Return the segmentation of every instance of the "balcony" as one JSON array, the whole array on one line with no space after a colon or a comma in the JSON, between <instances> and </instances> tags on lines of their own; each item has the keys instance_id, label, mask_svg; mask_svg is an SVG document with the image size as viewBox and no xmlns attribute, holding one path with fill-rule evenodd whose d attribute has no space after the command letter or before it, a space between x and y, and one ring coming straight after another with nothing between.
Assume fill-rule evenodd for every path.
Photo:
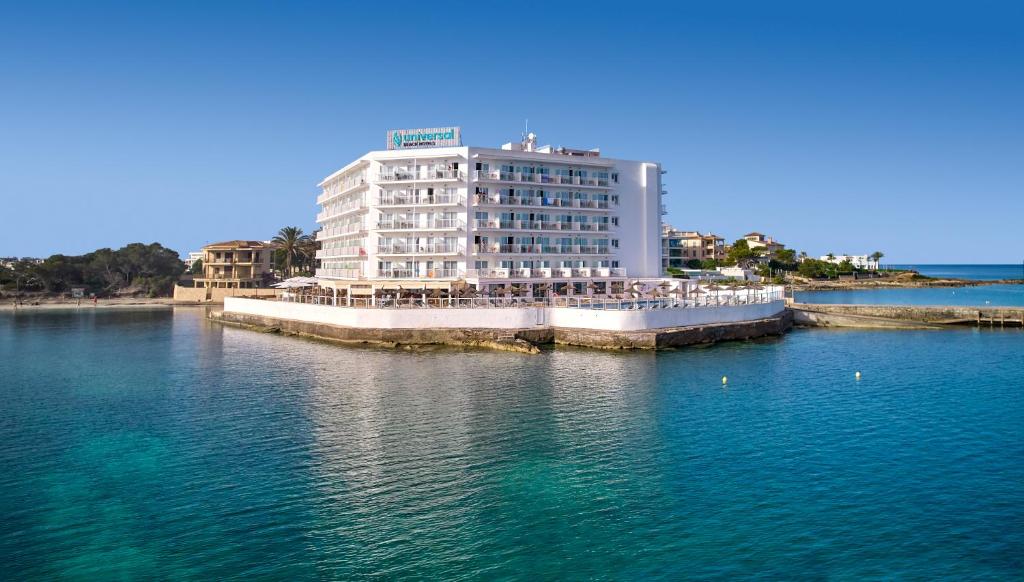
<instances>
[{"instance_id":1,"label":"balcony","mask_svg":"<svg viewBox=\"0 0 1024 582\"><path fill-rule=\"evenodd\" d=\"M518 244L487 243L473 245L474 254L572 254L576 255L585 254L609 254L609 248L604 246L562 245Z\"/></svg>"},{"instance_id":2,"label":"balcony","mask_svg":"<svg viewBox=\"0 0 1024 582\"><path fill-rule=\"evenodd\" d=\"M382 173L377 176L378 181L387 182L426 181L451 180L465 180L466 176L465 172L454 170L430 170L418 173L395 170L396 171Z\"/></svg>"},{"instance_id":3,"label":"balcony","mask_svg":"<svg viewBox=\"0 0 1024 582\"><path fill-rule=\"evenodd\" d=\"M478 193L473 196L473 203L477 206L528 206L558 208L575 208L597 210L604 210L609 208L609 202L604 200L591 200L535 197L490 195Z\"/></svg>"},{"instance_id":4,"label":"balcony","mask_svg":"<svg viewBox=\"0 0 1024 582\"><path fill-rule=\"evenodd\" d=\"M323 192L317 197L316 202L318 205L322 205L326 202L334 198L348 194L355 191L357 189L367 185L366 179L361 179L358 183L344 187L340 190L333 192Z\"/></svg>"},{"instance_id":5,"label":"balcony","mask_svg":"<svg viewBox=\"0 0 1024 582\"><path fill-rule=\"evenodd\" d=\"M610 187L609 180L604 178L529 173L509 172L494 170L475 170L473 176L475 181L526 183L561 185L569 185L606 188Z\"/></svg>"},{"instance_id":6,"label":"balcony","mask_svg":"<svg viewBox=\"0 0 1024 582\"><path fill-rule=\"evenodd\" d=\"M452 205L464 205L466 201L466 197L456 194L442 194L431 196L409 196L395 195L391 196L381 195L378 199L377 206L429 206Z\"/></svg>"},{"instance_id":7,"label":"balcony","mask_svg":"<svg viewBox=\"0 0 1024 582\"><path fill-rule=\"evenodd\" d=\"M457 219L437 219L424 221L420 221L415 219L398 219L394 220L381 220L376 227L377 230L456 230L466 227L464 221Z\"/></svg>"},{"instance_id":8,"label":"balcony","mask_svg":"<svg viewBox=\"0 0 1024 582\"><path fill-rule=\"evenodd\" d=\"M465 253L465 246L446 244L420 244L420 245L400 243L392 243L390 244L382 244L378 246L377 254L384 255L461 255Z\"/></svg>"},{"instance_id":9,"label":"balcony","mask_svg":"<svg viewBox=\"0 0 1024 582\"><path fill-rule=\"evenodd\" d=\"M362 269L342 269L320 268L316 270L316 277L321 278L348 279L355 279L362 278Z\"/></svg>"},{"instance_id":10,"label":"balcony","mask_svg":"<svg viewBox=\"0 0 1024 582\"><path fill-rule=\"evenodd\" d=\"M332 238L362 233L366 231L365 225L359 223L336 227L332 227L324 228L317 233L317 240L321 241Z\"/></svg>"},{"instance_id":11,"label":"balcony","mask_svg":"<svg viewBox=\"0 0 1024 582\"><path fill-rule=\"evenodd\" d=\"M609 223L591 223L556 221L481 219L475 219L474 228L478 230L523 230L566 231L605 232L609 229Z\"/></svg>"},{"instance_id":12,"label":"balcony","mask_svg":"<svg viewBox=\"0 0 1024 582\"><path fill-rule=\"evenodd\" d=\"M346 204L337 209L325 210L317 214L316 218L316 222L321 223L333 218L357 211L367 209L368 205L365 200L360 200L353 203Z\"/></svg>"},{"instance_id":13,"label":"balcony","mask_svg":"<svg viewBox=\"0 0 1024 582\"><path fill-rule=\"evenodd\" d=\"M357 257L366 257L367 255L365 248L361 247L341 247L337 248L321 249L316 251L315 258L320 259L344 258Z\"/></svg>"},{"instance_id":14,"label":"balcony","mask_svg":"<svg viewBox=\"0 0 1024 582\"><path fill-rule=\"evenodd\" d=\"M467 278L490 279L520 279L589 278L626 277L626 270L622 268L593 267L589 268L500 268L467 270L466 274Z\"/></svg>"},{"instance_id":15,"label":"balcony","mask_svg":"<svg viewBox=\"0 0 1024 582\"><path fill-rule=\"evenodd\" d=\"M417 272L416 270L410 269L394 268L396 269L377 270L374 277L386 279L452 279L464 277L465 272L457 269L428 269Z\"/></svg>"}]
</instances>

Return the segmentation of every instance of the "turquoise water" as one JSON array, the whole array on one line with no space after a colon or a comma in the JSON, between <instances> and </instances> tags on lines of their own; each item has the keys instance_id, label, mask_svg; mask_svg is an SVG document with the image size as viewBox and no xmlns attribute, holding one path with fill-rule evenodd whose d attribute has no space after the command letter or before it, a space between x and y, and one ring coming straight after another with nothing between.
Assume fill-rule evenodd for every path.
<instances>
[{"instance_id":1,"label":"turquoise water","mask_svg":"<svg viewBox=\"0 0 1024 582\"><path fill-rule=\"evenodd\" d=\"M933 287L882 289L861 289L834 291L797 291L794 296L796 301L806 303L851 304L935 305L976 306L999 306L1024 307L1024 284L997 284L971 287Z\"/></svg>"},{"instance_id":2,"label":"turquoise water","mask_svg":"<svg viewBox=\"0 0 1024 582\"><path fill-rule=\"evenodd\" d=\"M0 579L278 578L285 579L672 579L687 578L848 579L877 578L1020 579L1024 561L1024 331L965 329L946 331L796 331L783 338L653 354L558 349L535 356L498 352L436 350L422 353L343 347L222 327L202 321L200 310L0 315Z\"/></svg>"},{"instance_id":3,"label":"turquoise water","mask_svg":"<svg viewBox=\"0 0 1024 582\"><path fill-rule=\"evenodd\" d=\"M1019 264L992 264L970 265L944 265L934 264L912 265L883 265L888 268L904 269L908 268L918 271L923 275L940 278L944 277L977 280L993 280L1024 279L1024 265Z\"/></svg>"}]
</instances>

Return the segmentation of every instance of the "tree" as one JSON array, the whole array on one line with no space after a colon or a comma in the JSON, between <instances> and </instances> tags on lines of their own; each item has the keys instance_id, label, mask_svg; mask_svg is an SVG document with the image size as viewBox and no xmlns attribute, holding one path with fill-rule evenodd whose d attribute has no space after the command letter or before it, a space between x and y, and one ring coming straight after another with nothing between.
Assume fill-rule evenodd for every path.
<instances>
[{"instance_id":1,"label":"tree","mask_svg":"<svg viewBox=\"0 0 1024 582\"><path fill-rule=\"evenodd\" d=\"M277 245L282 254L283 264L283 268L286 277L290 277L294 272L295 265L301 261L301 254L303 246L308 238L304 235L301 228L292 226L282 228L272 241Z\"/></svg>"},{"instance_id":2,"label":"tree","mask_svg":"<svg viewBox=\"0 0 1024 582\"><path fill-rule=\"evenodd\" d=\"M781 249L776 252L774 258L777 261L782 264L791 264L796 262L796 251L792 249Z\"/></svg>"},{"instance_id":3,"label":"tree","mask_svg":"<svg viewBox=\"0 0 1024 582\"><path fill-rule=\"evenodd\" d=\"M801 276L809 278L821 278L829 276L830 272L834 265L824 261L809 258L799 264L797 270Z\"/></svg>"},{"instance_id":4,"label":"tree","mask_svg":"<svg viewBox=\"0 0 1024 582\"><path fill-rule=\"evenodd\" d=\"M748 268L762 255L763 248L751 248L747 239L738 239L728 250L724 263L728 266L734 265L743 268Z\"/></svg>"},{"instance_id":5,"label":"tree","mask_svg":"<svg viewBox=\"0 0 1024 582\"><path fill-rule=\"evenodd\" d=\"M876 264L880 264L880 260L885 256L883 252L877 251L876 251L870 255L870 257Z\"/></svg>"},{"instance_id":6,"label":"tree","mask_svg":"<svg viewBox=\"0 0 1024 582\"><path fill-rule=\"evenodd\" d=\"M193 275L203 275L203 263L202 259L196 259L192 264L190 268L189 273Z\"/></svg>"},{"instance_id":7,"label":"tree","mask_svg":"<svg viewBox=\"0 0 1024 582\"><path fill-rule=\"evenodd\" d=\"M81 256L54 255L38 263L24 260L15 262L10 274L4 273L4 280L0 282L6 290L12 288L18 291L47 291L51 293L62 293L75 286L83 286L93 293L104 295L128 289L133 293L143 293L153 296L169 293L174 282L185 269L176 252L155 243L149 244L133 243L115 251L105 247Z\"/></svg>"},{"instance_id":8,"label":"tree","mask_svg":"<svg viewBox=\"0 0 1024 582\"><path fill-rule=\"evenodd\" d=\"M715 270L719 265L719 261L716 259L705 259L700 262L700 268L704 270Z\"/></svg>"},{"instance_id":9,"label":"tree","mask_svg":"<svg viewBox=\"0 0 1024 582\"><path fill-rule=\"evenodd\" d=\"M702 269L702 261L698 259L688 259L685 264L687 268L692 269Z\"/></svg>"}]
</instances>

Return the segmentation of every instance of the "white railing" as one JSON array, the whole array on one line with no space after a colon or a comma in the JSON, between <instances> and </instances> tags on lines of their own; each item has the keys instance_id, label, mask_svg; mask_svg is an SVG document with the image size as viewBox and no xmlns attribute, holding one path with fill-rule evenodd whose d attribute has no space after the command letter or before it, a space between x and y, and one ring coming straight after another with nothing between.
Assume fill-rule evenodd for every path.
<instances>
[{"instance_id":1,"label":"white railing","mask_svg":"<svg viewBox=\"0 0 1024 582\"><path fill-rule=\"evenodd\" d=\"M345 195L367 184L365 178L361 178L355 183L345 185L339 190L322 192L316 199L316 204L321 205L328 200Z\"/></svg>"},{"instance_id":2,"label":"white railing","mask_svg":"<svg viewBox=\"0 0 1024 582\"><path fill-rule=\"evenodd\" d=\"M438 244L431 243L421 244L390 243L392 244L379 244L377 254L464 254L465 250L465 246L442 243Z\"/></svg>"},{"instance_id":3,"label":"white railing","mask_svg":"<svg viewBox=\"0 0 1024 582\"><path fill-rule=\"evenodd\" d=\"M527 230L575 231L598 232L609 232L609 223L595 223L579 222L524 220L477 219L473 222L476 229Z\"/></svg>"},{"instance_id":4,"label":"white railing","mask_svg":"<svg viewBox=\"0 0 1024 582\"><path fill-rule=\"evenodd\" d=\"M535 206L555 208L609 209L609 201L601 200L568 199L560 198L549 198L534 196L507 196L477 193L473 195L474 205L524 206Z\"/></svg>"},{"instance_id":5,"label":"white railing","mask_svg":"<svg viewBox=\"0 0 1024 582\"><path fill-rule=\"evenodd\" d=\"M326 259L336 257L366 256L366 251L364 247L353 246L355 247L343 247L319 249L315 254L315 258L320 259Z\"/></svg>"},{"instance_id":6,"label":"white railing","mask_svg":"<svg viewBox=\"0 0 1024 582\"><path fill-rule=\"evenodd\" d=\"M361 223L355 223L342 226L328 227L321 229L318 233L317 240L322 240L333 237L359 233L366 230L366 227Z\"/></svg>"},{"instance_id":7,"label":"white railing","mask_svg":"<svg viewBox=\"0 0 1024 582\"><path fill-rule=\"evenodd\" d=\"M584 268L541 267L543 268L506 268L472 269L466 271L466 276L470 278L483 279L508 279L517 278L540 279L563 278L593 278L626 277L626 270L622 268L594 267Z\"/></svg>"},{"instance_id":8,"label":"white railing","mask_svg":"<svg viewBox=\"0 0 1024 582\"><path fill-rule=\"evenodd\" d=\"M489 243L485 244L477 244L472 247L473 252L483 254L594 254L603 255L610 254L610 247L604 246L576 245L552 245L530 244L510 244Z\"/></svg>"},{"instance_id":9,"label":"white railing","mask_svg":"<svg viewBox=\"0 0 1024 582\"><path fill-rule=\"evenodd\" d=\"M316 222L321 223L332 218L343 215L350 212L362 209L366 209L368 206L365 200L359 200L354 202L344 204L337 208L326 209L316 215Z\"/></svg>"},{"instance_id":10,"label":"white railing","mask_svg":"<svg viewBox=\"0 0 1024 582\"><path fill-rule=\"evenodd\" d=\"M434 278L443 279L451 279L463 277L466 272L456 269L426 269L418 271L413 269L393 268L394 269L377 270L375 275L377 278L390 279L429 279Z\"/></svg>"},{"instance_id":11,"label":"white railing","mask_svg":"<svg viewBox=\"0 0 1024 582\"><path fill-rule=\"evenodd\" d=\"M443 180L461 180L465 179L465 173L461 171L451 170L431 170L423 171L418 173L414 172L396 170L391 172L385 172L378 175L378 181L420 181Z\"/></svg>"},{"instance_id":12,"label":"white railing","mask_svg":"<svg viewBox=\"0 0 1024 582\"><path fill-rule=\"evenodd\" d=\"M378 222L376 228L379 230L401 230L432 229L436 230L441 229L462 229L466 224L460 219L437 219L421 222L415 219L398 219L396 220L382 220Z\"/></svg>"},{"instance_id":13,"label":"white railing","mask_svg":"<svg viewBox=\"0 0 1024 582\"><path fill-rule=\"evenodd\" d=\"M532 308L543 307L619 311L671 309L716 308L770 303L783 300L782 289L766 290L754 293L722 295L704 295L691 298L656 297L624 297L617 295L576 296L554 297L515 297L509 296L483 297L431 297L431 291L423 290L403 291L386 291L375 297L333 297L333 291L324 290L326 294L310 293L289 293L281 297L281 301L335 306L341 308L363 308L386 309L413 308Z\"/></svg>"},{"instance_id":14,"label":"white railing","mask_svg":"<svg viewBox=\"0 0 1024 582\"><path fill-rule=\"evenodd\" d=\"M342 269L320 268L316 270L316 277L323 278L357 279L362 277L363 273L361 269Z\"/></svg>"},{"instance_id":15,"label":"white railing","mask_svg":"<svg viewBox=\"0 0 1024 582\"><path fill-rule=\"evenodd\" d=\"M510 172L495 170L476 170L473 175L475 180L484 181L521 182L560 185L572 185L606 187L610 186L608 179L603 178L530 173Z\"/></svg>"},{"instance_id":16,"label":"white railing","mask_svg":"<svg viewBox=\"0 0 1024 582\"><path fill-rule=\"evenodd\" d=\"M431 197L426 195L416 196L402 196L398 195L388 196L385 195L379 196L377 204L380 206L415 206L422 205L426 206L433 205L461 205L465 203L465 197L457 194L439 194Z\"/></svg>"}]
</instances>

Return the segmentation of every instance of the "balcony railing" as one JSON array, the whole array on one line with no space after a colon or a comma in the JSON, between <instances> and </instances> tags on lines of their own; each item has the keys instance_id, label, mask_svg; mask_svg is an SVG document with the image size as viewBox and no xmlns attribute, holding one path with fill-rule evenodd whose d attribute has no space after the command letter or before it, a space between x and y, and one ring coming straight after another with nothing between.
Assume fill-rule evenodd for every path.
<instances>
[{"instance_id":1,"label":"balcony railing","mask_svg":"<svg viewBox=\"0 0 1024 582\"><path fill-rule=\"evenodd\" d=\"M473 245L474 252L478 254L610 254L609 247L603 246L575 245L552 245L530 244L510 244L488 243Z\"/></svg>"},{"instance_id":2,"label":"balcony railing","mask_svg":"<svg viewBox=\"0 0 1024 582\"><path fill-rule=\"evenodd\" d=\"M360 179L357 183L345 186L340 190L332 192L323 192L317 197L316 202L318 205L322 205L326 201L347 194L356 190L356 189L366 185L366 179Z\"/></svg>"},{"instance_id":3,"label":"balcony railing","mask_svg":"<svg viewBox=\"0 0 1024 582\"><path fill-rule=\"evenodd\" d=\"M379 196L377 203L380 206L398 206L461 205L465 204L466 197L456 194L441 194L432 196L411 196L395 195L389 196L383 195Z\"/></svg>"},{"instance_id":4,"label":"balcony railing","mask_svg":"<svg viewBox=\"0 0 1024 582\"><path fill-rule=\"evenodd\" d=\"M627 271L623 268L594 267L588 268L557 268L509 268L475 269L465 271L467 278L488 279L540 279L563 278L592 278L625 277Z\"/></svg>"},{"instance_id":5,"label":"balcony railing","mask_svg":"<svg viewBox=\"0 0 1024 582\"><path fill-rule=\"evenodd\" d=\"M378 270L375 273L376 278L395 279L422 279L441 278L448 279L464 277L465 271L454 269L432 269L416 270L412 269L392 268L394 269Z\"/></svg>"},{"instance_id":6,"label":"balcony railing","mask_svg":"<svg viewBox=\"0 0 1024 582\"><path fill-rule=\"evenodd\" d=\"M579 231L604 232L609 230L609 223L591 223L556 221L503 220L499 219L476 219L473 226L477 229L504 230L535 230L558 231Z\"/></svg>"},{"instance_id":7,"label":"balcony railing","mask_svg":"<svg viewBox=\"0 0 1024 582\"><path fill-rule=\"evenodd\" d=\"M466 175L463 171L451 170L430 170L417 173L405 171L396 170L389 172L383 172L378 175L378 180L395 182L400 181L422 181L445 180L464 180Z\"/></svg>"},{"instance_id":8,"label":"balcony railing","mask_svg":"<svg viewBox=\"0 0 1024 582\"><path fill-rule=\"evenodd\" d=\"M316 277L321 278L354 279L360 278L364 275L361 269L344 269L320 268L316 270Z\"/></svg>"},{"instance_id":9,"label":"balcony railing","mask_svg":"<svg viewBox=\"0 0 1024 582\"><path fill-rule=\"evenodd\" d=\"M316 251L315 258L320 259L339 257L363 257L367 256L365 247L345 247L322 249Z\"/></svg>"},{"instance_id":10,"label":"balcony railing","mask_svg":"<svg viewBox=\"0 0 1024 582\"><path fill-rule=\"evenodd\" d=\"M356 223L342 226L325 228L319 231L317 236L317 240L323 240L334 237L359 233L365 231L366 227L361 223Z\"/></svg>"},{"instance_id":11,"label":"balcony railing","mask_svg":"<svg viewBox=\"0 0 1024 582\"><path fill-rule=\"evenodd\" d=\"M363 209L366 209L368 206L365 200L360 200L352 203L348 203L343 205L338 208L326 209L317 214L315 222L322 223L326 220L352 212Z\"/></svg>"},{"instance_id":12,"label":"balcony railing","mask_svg":"<svg viewBox=\"0 0 1024 582\"><path fill-rule=\"evenodd\" d=\"M522 206L533 206L559 208L609 209L609 202L604 200L592 200L572 199L518 196L505 196L490 194L482 194L478 193L473 196L474 205Z\"/></svg>"},{"instance_id":13,"label":"balcony railing","mask_svg":"<svg viewBox=\"0 0 1024 582\"><path fill-rule=\"evenodd\" d=\"M444 244L415 244L394 243L390 244L382 244L378 246L378 254L426 254L430 255L461 254L465 254L465 247L460 245Z\"/></svg>"},{"instance_id":14,"label":"balcony railing","mask_svg":"<svg viewBox=\"0 0 1024 582\"><path fill-rule=\"evenodd\" d=\"M572 185L602 187L610 187L609 180L604 178L556 175L533 173L509 172L497 170L475 170L474 179L478 181L492 181L526 183L534 183L558 185Z\"/></svg>"},{"instance_id":15,"label":"balcony railing","mask_svg":"<svg viewBox=\"0 0 1024 582\"><path fill-rule=\"evenodd\" d=\"M464 228L465 222L459 219L438 219L423 221L412 219L394 219L392 220L382 220L378 222L376 228L379 230L434 230L457 229Z\"/></svg>"}]
</instances>

